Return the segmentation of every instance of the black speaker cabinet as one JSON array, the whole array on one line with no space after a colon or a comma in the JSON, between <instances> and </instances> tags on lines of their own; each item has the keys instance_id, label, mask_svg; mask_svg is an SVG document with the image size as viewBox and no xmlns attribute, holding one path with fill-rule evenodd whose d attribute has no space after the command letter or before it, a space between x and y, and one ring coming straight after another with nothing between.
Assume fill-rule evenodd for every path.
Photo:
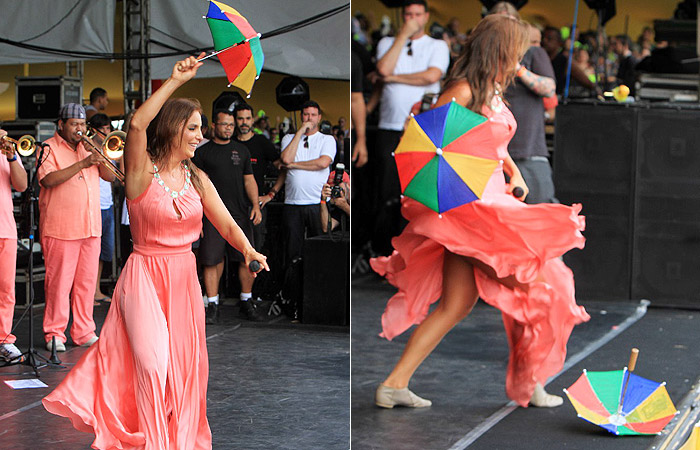
<instances>
[{"instance_id":1,"label":"black speaker cabinet","mask_svg":"<svg viewBox=\"0 0 700 450\"><path fill-rule=\"evenodd\" d=\"M637 173L635 186L633 275L632 298L646 298L657 304L676 305L700 305L700 268L696 256L700 250L700 156L697 150L700 146L700 110L682 109L655 108L639 111Z\"/></svg>"},{"instance_id":2,"label":"black speaker cabinet","mask_svg":"<svg viewBox=\"0 0 700 450\"><path fill-rule=\"evenodd\" d=\"M340 325L349 325L350 300L349 239L336 237L336 243L326 234L305 240L303 257L304 265L304 279L303 322L311 324Z\"/></svg>"},{"instance_id":3,"label":"black speaker cabinet","mask_svg":"<svg viewBox=\"0 0 700 450\"><path fill-rule=\"evenodd\" d=\"M580 203L583 207L582 213L586 218L586 244L583 250L575 249L566 254L564 259L574 272L577 298L591 300L630 300L633 216L637 126L638 109L622 105L609 105L583 102L560 105L557 109L555 134L554 169L555 188L557 197L564 204Z\"/></svg>"},{"instance_id":4,"label":"black speaker cabinet","mask_svg":"<svg viewBox=\"0 0 700 450\"><path fill-rule=\"evenodd\" d=\"M665 223L657 221L644 221L635 225L635 237L633 269L632 298L649 299L653 304L671 306L700 306L700 265L697 260L697 256L700 252L700 223Z\"/></svg>"},{"instance_id":5,"label":"black speaker cabinet","mask_svg":"<svg viewBox=\"0 0 700 450\"><path fill-rule=\"evenodd\" d=\"M77 78L70 78L62 77L16 77L16 119L57 119L60 107L67 103L73 103L82 104L82 81Z\"/></svg>"},{"instance_id":6,"label":"black speaker cabinet","mask_svg":"<svg viewBox=\"0 0 700 450\"><path fill-rule=\"evenodd\" d=\"M637 114L638 108L615 105L602 105L584 102L561 105L557 108L554 145L554 174L556 190L595 192L608 194L631 195L635 167Z\"/></svg>"}]
</instances>

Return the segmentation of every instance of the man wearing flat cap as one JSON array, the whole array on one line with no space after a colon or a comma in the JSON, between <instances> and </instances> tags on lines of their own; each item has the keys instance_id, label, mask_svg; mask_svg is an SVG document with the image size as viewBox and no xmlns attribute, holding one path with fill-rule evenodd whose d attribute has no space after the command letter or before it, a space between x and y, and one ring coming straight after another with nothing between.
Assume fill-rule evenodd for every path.
<instances>
[{"instance_id":1,"label":"man wearing flat cap","mask_svg":"<svg viewBox=\"0 0 700 450\"><path fill-rule=\"evenodd\" d=\"M45 261L45 291L46 305L43 325L47 350L51 350L52 337L56 339L56 351L65 351L66 330L72 305L73 321L71 332L74 345L89 346L97 341L93 316L93 299L97 277L98 260L100 251L101 223L99 178L109 181L114 181L114 175L101 163L102 159L85 148L80 137L86 133L86 112L81 105L70 103L60 108L57 133L45 142L44 160L38 162L37 177L41 186L39 197L41 244Z\"/></svg>"}]
</instances>

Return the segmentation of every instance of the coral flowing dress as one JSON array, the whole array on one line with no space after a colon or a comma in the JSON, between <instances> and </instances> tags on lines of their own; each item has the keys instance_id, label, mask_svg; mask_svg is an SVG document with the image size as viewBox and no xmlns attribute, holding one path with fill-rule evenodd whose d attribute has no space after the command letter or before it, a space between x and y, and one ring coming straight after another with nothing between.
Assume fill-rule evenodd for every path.
<instances>
[{"instance_id":1,"label":"coral flowing dress","mask_svg":"<svg viewBox=\"0 0 700 450\"><path fill-rule=\"evenodd\" d=\"M208 373L204 312L191 244L200 236L203 210L201 198L192 186L175 199L153 179L145 192L128 203L134 247L115 288L111 306L98 341L88 350L58 387L42 401L49 412L70 418L75 429L96 434L92 447L96 449L145 449L149 450L212 449L211 434L206 415L206 396Z\"/></svg>"},{"instance_id":2,"label":"coral flowing dress","mask_svg":"<svg viewBox=\"0 0 700 450\"><path fill-rule=\"evenodd\" d=\"M489 120L482 125L488 127L487 140L481 150L485 156L501 161L489 179L482 198L438 215L435 211L409 198L402 199L402 213L409 222L401 235L393 239L394 253L388 257L375 258L371 262L373 268L399 290L389 301L382 317L383 337L391 339L424 320L429 311L429 306L442 296L444 250L473 258L492 268L498 278L513 276L530 289L508 288L475 266L474 271L479 297L501 311L510 349L506 380L506 391L509 397L522 406L527 406L537 382L544 385L547 379L562 369L565 359L567 341L574 326L590 318L584 308L575 303L573 273L558 257L573 248L583 248L585 240L581 233L585 225L584 217L579 215L581 205L568 206L557 204L528 205L507 194L502 165L507 155L507 145L515 132L516 122L508 108L496 97L493 110L485 107L482 112Z\"/></svg>"}]
</instances>

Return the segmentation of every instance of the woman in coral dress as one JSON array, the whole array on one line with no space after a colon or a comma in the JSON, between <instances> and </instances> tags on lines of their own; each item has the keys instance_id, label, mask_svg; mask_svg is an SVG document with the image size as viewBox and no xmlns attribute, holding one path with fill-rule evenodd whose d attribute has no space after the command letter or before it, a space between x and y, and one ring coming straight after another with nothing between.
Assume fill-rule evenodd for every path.
<instances>
[{"instance_id":1,"label":"woman in coral dress","mask_svg":"<svg viewBox=\"0 0 700 450\"><path fill-rule=\"evenodd\" d=\"M212 449L211 433L206 416L206 395L208 376L208 358L206 345L204 311L191 245L200 235L203 212L229 243L242 252L248 264L255 260L268 270L266 258L255 251L226 209L208 177L189 162L201 138L201 107L195 99L168 99L176 89L194 76L201 64L191 57L175 65L171 77L136 111L131 122L125 148L126 190L134 247L116 286L112 303L98 342L89 349L59 386L42 401L49 412L70 418L75 428L96 434L92 447L96 449Z\"/></svg>"},{"instance_id":2,"label":"woman in coral dress","mask_svg":"<svg viewBox=\"0 0 700 450\"><path fill-rule=\"evenodd\" d=\"M399 289L390 300L382 317L383 337L390 339L418 323L398 363L376 392L375 404L388 408L396 406L423 407L432 404L408 390L408 384L414 372L450 329L467 316L479 297L501 310L510 348L506 385L507 395L522 406L557 406L562 403L561 397L546 394L543 387L547 379L562 368L566 353L566 343L574 325L590 319L584 309L575 303L573 275L559 257L570 249L583 247L584 218L578 215L581 205L567 206L556 204L527 205L521 201L527 194L527 186L507 151L507 145L515 131L516 122L499 95L513 79L517 64L528 45L527 27L519 20L503 15L491 15L483 19L470 34L464 50L446 80L436 107L454 101L488 118L483 125L490 128L488 148L500 163L493 173L481 199L439 214L410 198L403 198L402 213L410 221L402 234L393 240L395 250L391 256L373 259L372 267ZM525 190L520 200L511 195L516 186ZM429 306L439 300L437 307L429 314ZM510 178L510 184L505 184L504 171Z\"/></svg>"}]
</instances>

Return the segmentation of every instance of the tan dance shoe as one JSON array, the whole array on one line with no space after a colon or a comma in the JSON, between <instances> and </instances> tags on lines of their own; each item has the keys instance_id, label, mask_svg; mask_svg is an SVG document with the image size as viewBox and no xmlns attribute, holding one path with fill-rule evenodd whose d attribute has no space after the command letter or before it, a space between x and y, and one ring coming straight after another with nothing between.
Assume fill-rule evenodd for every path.
<instances>
[{"instance_id":1,"label":"tan dance shoe","mask_svg":"<svg viewBox=\"0 0 700 450\"><path fill-rule=\"evenodd\" d=\"M430 400L424 399L411 392L408 388L398 389L393 388L380 384L377 389L375 395L375 404L380 407L385 408L392 408L395 406L401 406L418 408L431 406L432 402Z\"/></svg>"}]
</instances>

